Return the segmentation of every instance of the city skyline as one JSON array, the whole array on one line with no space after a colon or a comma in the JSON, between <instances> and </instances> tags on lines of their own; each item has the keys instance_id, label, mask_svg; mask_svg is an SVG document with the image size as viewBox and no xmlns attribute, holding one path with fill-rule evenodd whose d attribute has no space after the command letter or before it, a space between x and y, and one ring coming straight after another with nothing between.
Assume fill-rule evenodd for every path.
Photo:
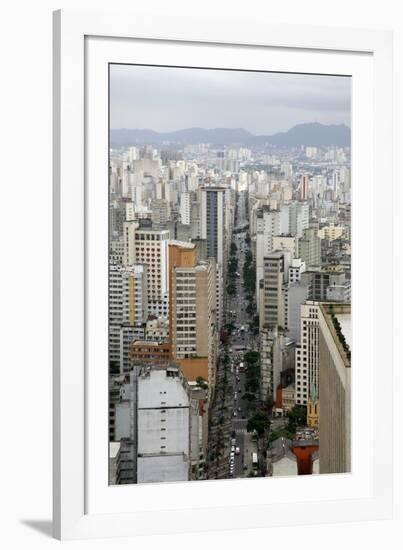
<instances>
[{"instance_id":1,"label":"city skyline","mask_svg":"<svg viewBox=\"0 0 403 550\"><path fill-rule=\"evenodd\" d=\"M188 128L242 128L255 135L268 135L287 130L298 124L316 122L323 124L344 124L349 126L351 103L351 78L346 76L315 75L209 69L182 68L110 64L110 129L149 129L159 132L171 132Z\"/></svg>"},{"instance_id":2,"label":"city skyline","mask_svg":"<svg viewBox=\"0 0 403 550\"><path fill-rule=\"evenodd\" d=\"M113 485L339 473L351 471L351 156L349 126L350 82L348 78L263 73L125 66L111 72L111 117L109 163L109 317L108 345L109 375L109 483ZM163 128L174 123L185 131L158 135L149 131L113 131L113 120L123 117L126 129L135 120L137 126ZM319 117L322 123L303 126L271 138L255 130L296 123L307 116ZM217 130L186 129L198 121ZM251 135L242 129L256 126Z\"/></svg>"}]
</instances>

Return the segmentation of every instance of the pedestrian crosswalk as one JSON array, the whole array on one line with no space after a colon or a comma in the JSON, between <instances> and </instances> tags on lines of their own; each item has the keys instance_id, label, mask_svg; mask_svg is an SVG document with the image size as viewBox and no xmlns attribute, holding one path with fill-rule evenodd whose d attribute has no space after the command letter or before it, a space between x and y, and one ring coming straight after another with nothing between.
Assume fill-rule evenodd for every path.
<instances>
[{"instance_id":1,"label":"pedestrian crosswalk","mask_svg":"<svg viewBox=\"0 0 403 550\"><path fill-rule=\"evenodd\" d=\"M234 431L238 434L246 434L248 433L246 428L235 428Z\"/></svg>"}]
</instances>

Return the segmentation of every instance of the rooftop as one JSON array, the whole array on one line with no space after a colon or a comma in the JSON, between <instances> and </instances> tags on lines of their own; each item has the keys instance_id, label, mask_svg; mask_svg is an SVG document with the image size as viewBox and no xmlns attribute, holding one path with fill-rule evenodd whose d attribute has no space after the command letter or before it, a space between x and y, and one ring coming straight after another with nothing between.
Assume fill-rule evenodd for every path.
<instances>
[{"instance_id":1,"label":"rooftop","mask_svg":"<svg viewBox=\"0 0 403 550\"><path fill-rule=\"evenodd\" d=\"M195 244L194 243L176 240L172 240L172 238L169 242L169 245L172 246L177 246L183 248L193 249L195 248Z\"/></svg>"},{"instance_id":2,"label":"rooftop","mask_svg":"<svg viewBox=\"0 0 403 550\"><path fill-rule=\"evenodd\" d=\"M347 303L334 302L330 303L321 303L320 308L327 326L334 340L346 367L351 367L351 352L352 340L351 317L351 304Z\"/></svg>"},{"instance_id":3,"label":"rooftop","mask_svg":"<svg viewBox=\"0 0 403 550\"><path fill-rule=\"evenodd\" d=\"M120 450L120 442L110 442L109 445L109 458L112 458L110 459L116 458Z\"/></svg>"}]
</instances>

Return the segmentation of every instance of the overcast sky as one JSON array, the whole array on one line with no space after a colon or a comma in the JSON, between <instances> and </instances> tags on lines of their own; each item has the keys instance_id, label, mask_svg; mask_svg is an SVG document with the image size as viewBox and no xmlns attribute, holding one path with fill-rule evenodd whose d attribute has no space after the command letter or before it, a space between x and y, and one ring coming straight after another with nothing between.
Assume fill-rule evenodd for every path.
<instances>
[{"instance_id":1,"label":"overcast sky","mask_svg":"<svg viewBox=\"0 0 403 550\"><path fill-rule=\"evenodd\" d=\"M157 67L145 67L133 65L112 65L110 69L110 116L111 128L126 128L149 129L164 132L193 127L212 128L222 127L246 129L255 134L269 134L287 130L298 123L317 122L325 124L350 124L350 77L305 75L200 69Z\"/></svg>"}]
</instances>

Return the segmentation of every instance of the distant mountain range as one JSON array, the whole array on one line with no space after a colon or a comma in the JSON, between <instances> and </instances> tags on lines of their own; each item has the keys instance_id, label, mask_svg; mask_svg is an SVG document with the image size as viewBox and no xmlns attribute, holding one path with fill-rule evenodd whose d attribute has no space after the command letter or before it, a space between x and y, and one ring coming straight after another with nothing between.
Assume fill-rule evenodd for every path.
<instances>
[{"instance_id":1,"label":"distant mountain range","mask_svg":"<svg viewBox=\"0 0 403 550\"><path fill-rule=\"evenodd\" d=\"M241 128L217 128L211 129L191 128L170 132L158 132L147 129L110 129L110 147L132 146L149 144L156 146L182 146L188 144L208 143L216 146L227 145L241 145L248 146L268 144L287 147L300 146L350 146L350 128L344 124L336 125L324 125L316 122L296 125L287 131L268 135L255 135Z\"/></svg>"}]
</instances>

